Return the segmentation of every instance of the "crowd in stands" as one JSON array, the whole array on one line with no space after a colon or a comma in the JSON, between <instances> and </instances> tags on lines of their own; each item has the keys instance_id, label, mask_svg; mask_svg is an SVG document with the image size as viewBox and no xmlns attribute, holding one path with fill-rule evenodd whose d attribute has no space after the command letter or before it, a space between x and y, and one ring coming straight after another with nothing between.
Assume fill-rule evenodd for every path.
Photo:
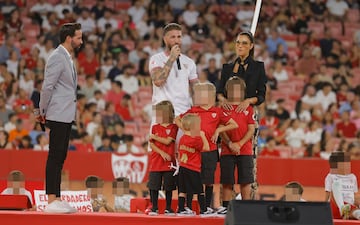
<instances>
[{"instance_id":1,"label":"crowd in stands","mask_svg":"<svg viewBox=\"0 0 360 225\"><path fill-rule=\"evenodd\" d=\"M59 43L57 36L59 25L69 22L81 22L84 38L84 44L74 57L77 67L79 83L77 101L78 107L77 120L73 127L70 146L70 150L90 152L103 151L126 152L145 152L151 117L151 80L148 68L149 56L163 50L162 29L166 23L176 22L184 26L181 50L196 61L200 82L218 83L223 63L234 60L234 39L240 31L249 30L254 10L254 0L198 0L194 1L176 0L41 0L17 1L1 0L0 5L0 124L0 149L21 149L48 150L48 138L35 121L32 110L38 107L40 92L47 58ZM360 159L360 7L357 0L319 0L305 1L273 0L263 2L256 34L255 59L265 62L268 79L268 92L266 101L260 108L260 134L259 139L260 155L276 157L319 157L327 159L332 151L339 149L351 152L354 159Z\"/></svg>"}]
</instances>

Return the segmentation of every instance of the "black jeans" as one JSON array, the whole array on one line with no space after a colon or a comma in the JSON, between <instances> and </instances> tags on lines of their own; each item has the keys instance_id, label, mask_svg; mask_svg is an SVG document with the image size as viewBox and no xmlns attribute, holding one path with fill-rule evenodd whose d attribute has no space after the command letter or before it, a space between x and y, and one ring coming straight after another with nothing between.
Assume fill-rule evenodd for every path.
<instances>
[{"instance_id":1,"label":"black jeans","mask_svg":"<svg viewBox=\"0 0 360 225\"><path fill-rule=\"evenodd\" d=\"M60 197L61 174L64 162L66 158L69 144L69 141L72 123L67 123L52 121L46 121L47 125L50 130L49 139L49 151L46 166L46 194L54 194L58 197Z\"/></svg>"}]
</instances>

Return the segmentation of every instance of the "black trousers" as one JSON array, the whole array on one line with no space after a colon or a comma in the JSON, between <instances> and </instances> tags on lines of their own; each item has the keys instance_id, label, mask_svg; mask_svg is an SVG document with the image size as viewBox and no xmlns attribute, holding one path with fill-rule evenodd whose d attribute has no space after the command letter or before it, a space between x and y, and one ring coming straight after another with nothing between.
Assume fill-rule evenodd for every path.
<instances>
[{"instance_id":1,"label":"black trousers","mask_svg":"<svg viewBox=\"0 0 360 225\"><path fill-rule=\"evenodd\" d=\"M60 197L61 174L64 162L66 158L69 144L69 141L72 123L67 123L52 121L46 121L47 126L50 130L49 139L49 151L46 166L46 194L54 194L58 197Z\"/></svg>"}]
</instances>

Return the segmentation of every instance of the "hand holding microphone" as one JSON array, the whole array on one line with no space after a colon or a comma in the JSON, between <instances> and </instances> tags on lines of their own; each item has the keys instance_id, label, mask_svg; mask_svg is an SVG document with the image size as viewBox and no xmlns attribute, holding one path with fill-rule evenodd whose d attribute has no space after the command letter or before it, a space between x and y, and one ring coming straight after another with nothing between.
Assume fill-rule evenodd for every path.
<instances>
[{"instance_id":1,"label":"hand holding microphone","mask_svg":"<svg viewBox=\"0 0 360 225\"><path fill-rule=\"evenodd\" d=\"M170 57L171 59L175 61L176 58L177 66L178 70L181 70L181 66L179 56L180 58L181 50L179 45L175 45L171 48Z\"/></svg>"}]
</instances>

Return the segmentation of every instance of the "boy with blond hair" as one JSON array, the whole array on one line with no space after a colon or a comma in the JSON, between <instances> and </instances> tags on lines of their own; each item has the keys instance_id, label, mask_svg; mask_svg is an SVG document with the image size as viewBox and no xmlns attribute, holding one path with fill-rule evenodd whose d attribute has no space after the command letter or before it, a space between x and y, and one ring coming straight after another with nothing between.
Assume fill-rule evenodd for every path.
<instances>
[{"instance_id":1,"label":"boy with blond hair","mask_svg":"<svg viewBox=\"0 0 360 225\"><path fill-rule=\"evenodd\" d=\"M200 84L195 84L193 90L194 91L193 100L194 105L186 112L175 119L175 123L182 129L181 117L189 113L197 114L201 120L201 129L204 133L209 145L209 151L203 151L201 154L201 178L202 182L205 186L206 213L214 213L214 210L210 207L212 199L214 179L216 167L219 160L219 154L217 145L217 141L220 133L237 128L238 124L225 113L224 113L222 108L215 107L216 89L214 85L210 83L204 83Z\"/></svg>"}]
</instances>

